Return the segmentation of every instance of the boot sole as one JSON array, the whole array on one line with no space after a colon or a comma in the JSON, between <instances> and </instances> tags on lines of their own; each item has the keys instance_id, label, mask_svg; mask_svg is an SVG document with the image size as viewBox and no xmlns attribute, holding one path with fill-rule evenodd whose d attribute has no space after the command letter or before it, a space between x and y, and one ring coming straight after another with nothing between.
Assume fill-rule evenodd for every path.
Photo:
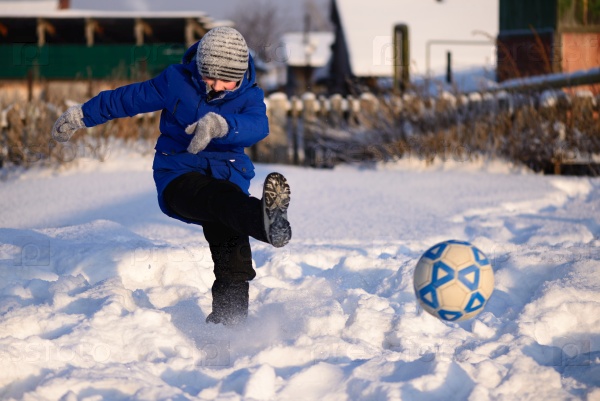
<instances>
[{"instance_id":1,"label":"boot sole","mask_svg":"<svg viewBox=\"0 0 600 401\"><path fill-rule=\"evenodd\" d=\"M263 212L265 229L269 242L276 247L282 247L286 245L291 238L291 228L287 219L287 210L289 206L291 193L289 185L284 176L279 173L271 173L266 177L263 189Z\"/></svg>"}]
</instances>

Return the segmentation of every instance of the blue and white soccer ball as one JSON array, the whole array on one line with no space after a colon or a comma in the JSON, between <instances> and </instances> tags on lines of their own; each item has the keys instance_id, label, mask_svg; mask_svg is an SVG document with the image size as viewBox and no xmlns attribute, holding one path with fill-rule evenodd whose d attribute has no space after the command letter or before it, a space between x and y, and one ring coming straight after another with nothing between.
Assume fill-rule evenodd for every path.
<instances>
[{"instance_id":1,"label":"blue and white soccer ball","mask_svg":"<svg viewBox=\"0 0 600 401\"><path fill-rule=\"evenodd\" d=\"M494 289L494 276L491 264L483 252L468 242L450 240L436 244L425 252L418 262L414 272L414 288L416 296L422 308L432 315L443 320L452 321L466 320L474 317L483 310Z\"/></svg>"}]
</instances>

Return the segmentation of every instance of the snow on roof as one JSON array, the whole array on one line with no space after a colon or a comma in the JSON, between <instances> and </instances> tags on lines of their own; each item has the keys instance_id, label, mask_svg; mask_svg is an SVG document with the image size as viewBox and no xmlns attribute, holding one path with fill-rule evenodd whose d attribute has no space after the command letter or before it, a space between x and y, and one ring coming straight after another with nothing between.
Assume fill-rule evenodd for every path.
<instances>
[{"instance_id":1,"label":"snow on roof","mask_svg":"<svg viewBox=\"0 0 600 401\"><path fill-rule=\"evenodd\" d=\"M0 16L4 17L7 16L20 16L35 15L38 13L42 13L42 14L56 11L58 7L58 2L55 0L27 1L20 1L15 0L11 1L0 1Z\"/></svg>"},{"instance_id":2,"label":"snow on roof","mask_svg":"<svg viewBox=\"0 0 600 401\"><path fill-rule=\"evenodd\" d=\"M204 11L198 10L157 11L153 10L134 10L130 9L114 10L103 10L76 8L71 8L62 10L58 9L58 1L54 0L27 0L23 1L14 0L10 1L0 1L0 17L29 18L84 18L88 17L103 18L193 18L206 17L207 15ZM223 25L231 25L231 21L213 21L212 24L216 26Z\"/></svg>"},{"instance_id":3,"label":"snow on roof","mask_svg":"<svg viewBox=\"0 0 600 401\"><path fill-rule=\"evenodd\" d=\"M334 40L334 34L330 32L310 32L306 35L302 32L285 33L282 37L282 41L285 46L286 61L289 66L305 66L309 65L313 67L322 67L328 63L331 53L331 45Z\"/></svg>"},{"instance_id":4,"label":"snow on roof","mask_svg":"<svg viewBox=\"0 0 600 401\"><path fill-rule=\"evenodd\" d=\"M493 43L499 28L499 0L448 0L441 3L433 0L370 0L366 3L362 0L336 0L349 52L352 71L356 76L391 76L394 59L392 41L392 34L394 26L401 23L407 24L409 29L411 73L426 74L426 49L428 41L489 41L490 45L458 45L434 44L430 45L431 53L430 65L432 72L439 72L446 68L446 52L451 50L455 69L489 66L495 65L495 48ZM489 37L474 32L484 31Z\"/></svg>"},{"instance_id":5,"label":"snow on roof","mask_svg":"<svg viewBox=\"0 0 600 401\"><path fill-rule=\"evenodd\" d=\"M232 27L236 24L233 21L229 20L213 20L209 17L208 20L201 21L203 26L207 29L211 29L216 27L220 27L225 26Z\"/></svg>"}]
</instances>

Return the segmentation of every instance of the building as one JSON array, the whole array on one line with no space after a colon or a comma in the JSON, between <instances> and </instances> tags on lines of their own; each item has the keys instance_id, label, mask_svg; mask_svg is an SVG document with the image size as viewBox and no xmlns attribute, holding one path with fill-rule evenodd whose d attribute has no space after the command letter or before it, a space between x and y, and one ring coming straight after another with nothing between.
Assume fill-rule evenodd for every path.
<instances>
[{"instance_id":1,"label":"building","mask_svg":"<svg viewBox=\"0 0 600 401\"><path fill-rule=\"evenodd\" d=\"M600 9L596 2L585 0L500 0L500 28L497 55L498 62L497 75L499 81L515 78L561 72L566 73L600 66Z\"/></svg>"},{"instance_id":2,"label":"building","mask_svg":"<svg viewBox=\"0 0 600 401\"><path fill-rule=\"evenodd\" d=\"M292 32L284 34L281 41L284 46L284 53L286 68L286 93L289 95L300 94L307 91L320 92L320 87L319 83L320 79L327 75L326 69L331 56L331 46L334 40L334 36L332 32Z\"/></svg>"},{"instance_id":3,"label":"building","mask_svg":"<svg viewBox=\"0 0 600 401\"><path fill-rule=\"evenodd\" d=\"M39 1L0 1L0 79L21 79L29 75L36 78L55 79L91 78L95 79L112 78L126 79L144 77L155 74L170 64L179 62L187 46L198 40L207 30L220 25L231 25L229 21L214 21L202 11L157 12L153 11L109 11L72 9L68 0L43 0Z\"/></svg>"},{"instance_id":4,"label":"building","mask_svg":"<svg viewBox=\"0 0 600 401\"><path fill-rule=\"evenodd\" d=\"M430 77L446 73L448 66L448 52L452 55L452 69L456 71L474 69L495 68L495 39L498 33L498 0L448 0L441 2L430 0L371 0L367 2L359 0L331 0L331 19L335 27L335 40L333 44L330 77L330 88L331 92L346 93L350 90L348 82L357 81L373 85L384 79L391 80L396 75L395 82L399 82L402 77Z\"/></svg>"}]
</instances>

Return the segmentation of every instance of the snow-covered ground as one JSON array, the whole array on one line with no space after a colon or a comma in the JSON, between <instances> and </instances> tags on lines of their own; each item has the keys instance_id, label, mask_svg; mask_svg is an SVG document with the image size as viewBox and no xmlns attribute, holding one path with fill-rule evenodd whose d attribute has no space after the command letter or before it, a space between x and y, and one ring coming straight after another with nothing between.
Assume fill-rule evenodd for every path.
<instances>
[{"instance_id":1,"label":"snow-covered ground","mask_svg":"<svg viewBox=\"0 0 600 401\"><path fill-rule=\"evenodd\" d=\"M32 400L186 400L190 399L261 400L600 400L600 179L553 177L515 170L502 163L476 164L440 163L427 167L414 160L368 168L347 165L330 171L260 164L250 192L258 197L265 174L276 169L288 176L293 196L289 214L295 236L289 246L279 250L253 240L253 257L258 276L251 284L250 317L245 328L234 330L203 323L210 310L211 259L200 228L163 217L156 204L150 156L113 152L105 163L80 159L77 166L61 171L34 169L0 184L0 398ZM412 291L413 268L424 250L445 238L472 241L492 259L497 287L484 312L472 321L445 324L419 309Z\"/></svg>"}]
</instances>

